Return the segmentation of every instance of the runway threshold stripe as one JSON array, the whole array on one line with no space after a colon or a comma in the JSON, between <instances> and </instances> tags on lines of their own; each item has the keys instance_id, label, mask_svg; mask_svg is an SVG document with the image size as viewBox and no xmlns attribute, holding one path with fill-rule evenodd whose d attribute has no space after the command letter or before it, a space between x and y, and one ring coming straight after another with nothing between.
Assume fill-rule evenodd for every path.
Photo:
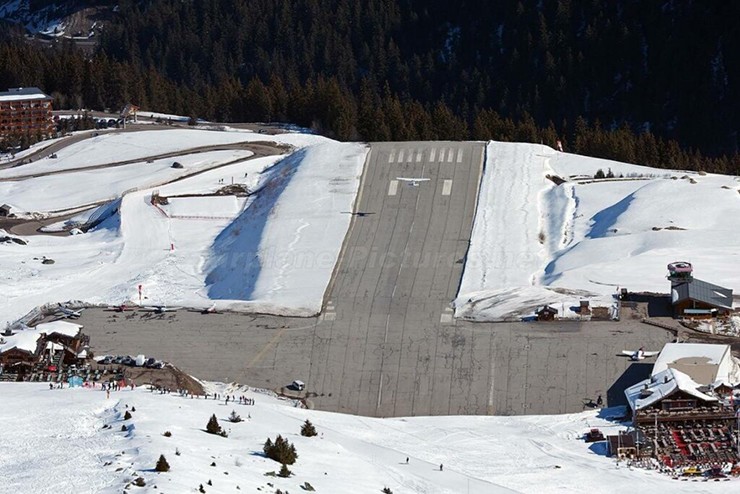
<instances>
[{"instance_id":1,"label":"runway threshold stripe","mask_svg":"<svg viewBox=\"0 0 740 494\"><path fill-rule=\"evenodd\" d=\"M389 196L393 196L396 195L398 186L398 181L396 180L391 180L389 185L388 194Z\"/></svg>"}]
</instances>

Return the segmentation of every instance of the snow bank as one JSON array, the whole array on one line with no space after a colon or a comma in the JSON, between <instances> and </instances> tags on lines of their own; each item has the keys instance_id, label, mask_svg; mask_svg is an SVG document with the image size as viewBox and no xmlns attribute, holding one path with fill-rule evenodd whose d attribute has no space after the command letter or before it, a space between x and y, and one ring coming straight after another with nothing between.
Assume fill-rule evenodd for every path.
<instances>
[{"instance_id":1,"label":"snow bank","mask_svg":"<svg viewBox=\"0 0 740 494\"><path fill-rule=\"evenodd\" d=\"M212 248L213 254L206 264L208 297L212 299L249 301L248 306L264 312L299 315L310 315L320 311L324 293L352 218L341 211L351 211L356 197L367 147L357 144L328 143L306 148L291 155L262 175L255 194L243 213L216 238Z\"/></svg>"},{"instance_id":2,"label":"snow bank","mask_svg":"<svg viewBox=\"0 0 740 494\"><path fill-rule=\"evenodd\" d=\"M531 314L538 305L550 304L558 308L560 317L578 317L571 307L577 307L580 299L589 299L592 306L611 306L617 291L624 286L632 291L668 292L665 265L678 259L693 262L696 277L737 290L740 286L740 270L728 269L740 255L738 202L740 183L736 177L657 169L557 152L541 145L490 142L487 149L487 158L469 252L456 305L456 316L479 320L516 319ZM606 174L610 169L616 179L595 181L592 177L600 169ZM546 176L556 176L567 180L561 185L557 185Z\"/></svg>"}]
</instances>

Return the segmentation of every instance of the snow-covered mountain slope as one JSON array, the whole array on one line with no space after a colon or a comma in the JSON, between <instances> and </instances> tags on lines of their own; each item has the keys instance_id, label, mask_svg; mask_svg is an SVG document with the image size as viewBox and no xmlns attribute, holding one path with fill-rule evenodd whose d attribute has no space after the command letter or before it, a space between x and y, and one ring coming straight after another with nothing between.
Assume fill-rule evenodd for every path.
<instances>
[{"instance_id":1,"label":"snow-covered mountain slope","mask_svg":"<svg viewBox=\"0 0 740 494\"><path fill-rule=\"evenodd\" d=\"M589 445L578 439L592 426L614 435L622 426L599 417L595 411L559 416L369 418L294 408L292 403L249 389L209 384L210 392L220 392L221 400L183 397L177 394L152 393L143 388L106 393L99 389L49 389L45 383L2 383L3 405L0 409L0 493L119 493L130 482L142 476L145 487L129 487L128 492L197 492L201 483L207 492L302 492L306 481L320 494L376 494L386 486L396 494L441 494L517 492L530 493L621 493L628 487L653 492L698 493L696 482L679 482L657 472L621 467L605 456L604 443ZM274 439L279 434L295 445L298 455L290 479L264 475L279 470L280 465L261 454L266 438ZM229 435L224 438L203 431L212 413ZM736 481L711 484L713 494L736 492ZM302 437L299 430L306 419L315 425L318 437ZM166 474L153 471L159 456L164 455L171 468ZM226 421L233 410L245 420L239 424ZM239 404L240 395L256 400L253 406ZM237 396L237 402L224 403L224 394ZM133 417L129 420L122 420L127 410Z\"/></svg>"},{"instance_id":2,"label":"snow-covered mountain slope","mask_svg":"<svg viewBox=\"0 0 740 494\"><path fill-rule=\"evenodd\" d=\"M736 177L657 169L557 152L543 145L490 142L487 149L487 157L470 248L456 305L456 315L479 320L514 319L530 314L539 305L550 304L559 309L561 317L576 316L570 307L577 306L579 299L589 299L592 305L611 306L614 295L621 286L633 291L668 292L666 264L679 260L693 262L696 277L730 288L740 289L740 270L730 268L740 260L740 180ZM593 180L598 170L615 176L611 179Z\"/></svg>"},{"instance_id":3,"label":"snow-covered mountain slope","mask_svg":"<svg viewBox=\"0 0 740 494\"><path fill-rule=\"evenodd\" d=\"M286 133L270 137L294 154L247 159L252 154L244 149L187 154L188 149L209 144L265 140L265 136L253 132L185 131L147 131L108 136L103 147L94 138L77 143L38 169L60 173L15 181L1 181L7 172L16 175L30 164L0 172L0 199L28 212L43 215L108 200L114 201L74 217L73 222L115 213L86 234L67 237L36 235L26 237L27 245L0 244L0 280L8 289L0 304L0 326L19 317L37 305L70 300L106 304L137 300L139 284L149 303L209 307L214 299L220 309L235 308L304 315L317 313L351 219L345 212L352 210L367 149L364 145L339 143L314 135ZM80 164L102 165L131 158L142 162L79 172ZM147 163L145 157L165 151L183 150L184 155ZM233 184L249 192L249 197L217 194L219 190ZM174 196L168 204L153 206L150 198L155 191L163 197ZM56 261L50 265L40 263L45 256ZM171 168L174 159L181 163L182 168ZM62 222L49 228L59 229Z\"/></svg>"}]
</instances>

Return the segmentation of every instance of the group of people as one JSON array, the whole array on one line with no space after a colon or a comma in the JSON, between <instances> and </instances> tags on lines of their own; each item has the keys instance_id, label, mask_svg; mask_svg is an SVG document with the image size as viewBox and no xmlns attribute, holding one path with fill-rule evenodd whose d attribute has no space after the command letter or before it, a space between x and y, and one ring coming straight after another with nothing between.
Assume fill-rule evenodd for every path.
<instances>
[{"instance_id":1,"label":"group of people","mask_svg":"<svg viewBox=\"0 0 740 494\"><path fill-rule=\"evenodd\" d=\"M227 404L230 402L245 405L255 405L255 399L242 395L238 396L234 395L223 395L219 393L206 393L203 395L195 394L187 389L183 388L174 390L178 394L182 397L186 398L189 396L191 399L204 397L204 399L223 400ZM161 394L170 394L174 391L167 387L155 386L151 386L150 389L151 392L157 391Z\"/></svg>"}]
</instances>

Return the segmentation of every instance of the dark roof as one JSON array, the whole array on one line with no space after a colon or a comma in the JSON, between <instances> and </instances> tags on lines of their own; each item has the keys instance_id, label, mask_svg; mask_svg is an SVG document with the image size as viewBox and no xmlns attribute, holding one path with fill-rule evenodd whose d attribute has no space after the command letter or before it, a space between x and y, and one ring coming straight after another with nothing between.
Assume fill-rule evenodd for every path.
<instances>
[{"instance_id":1,"label":"dark roof","mask_svg":"<svg viewBox=\"0 0 740 494\"><path fill-rule=\"evenodd\" d=\"M548 306L542 306L544 307L539 307L536 311L536 313L540 313L547 312L554 314L558 314L558 309Z\"/></svg>"},{"instance_id":2,"label":"dark roof","mask_svg":"<svg viewBox=\"0 0 740 494\"><path fill-rule=\"evenodd\" d=\"M0 204L0 209L4 209L9 211L11 208L12 207L7 204L2 204L1 206Z\"/></svg>"},{"instance_id":3,"label":"dark roof","mask_svg":"<svg viewBox=\"0 0 740 494\"><path fill-rule=\"evenodd\" d=\"M677 296L673 296L673 303L675 304L681 301L688 299L705 303L717 307L732 310L732 304L733 298L732 289L725 288L694 278L693 280L675 285L672 289L676 291Z\"/></svg>"}]
</instances>

